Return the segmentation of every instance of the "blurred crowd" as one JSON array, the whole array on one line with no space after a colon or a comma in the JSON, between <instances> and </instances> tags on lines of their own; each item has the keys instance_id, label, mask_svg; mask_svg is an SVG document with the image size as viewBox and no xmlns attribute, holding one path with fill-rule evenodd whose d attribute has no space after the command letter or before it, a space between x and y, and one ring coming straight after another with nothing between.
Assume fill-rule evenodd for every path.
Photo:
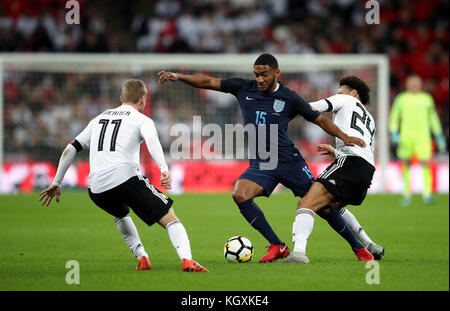
<instances>
[{"instance_id":1,"label":"blurred crowd","mask_svg":"<svg viewBox=\"0 0 450 311\"><path fill-rule=\"evenodd\" d=\"M424 89L432 94L448 140L449 72L449 51L448 0L380 0L380 24L367 24L365 18L368 10L364 6L364 1L354 0L323 0L305 1L283 0L203 0L183 1L179 0L139 1L118 0L112 1L78 0L81 9L79 25L67 25L65 18L65 0L2 0L0 4L0 52L115 53L251 53L269 52L276 54L288 53L301 54L384 53L390 57L390 73L391 99L404 88L405 77L414 72L424 78ZM49 133L47 145L66 144L67 136L58 138L58 134L70 132L71 136L91 117L101 109L117 104L117 90L125 77L101 75L97 76L69 75L36 77L31 74L27 76L15 75L4 79L5 105L13 107L15 112L7 114L6 125L17 130L5 132L18 144L36 144L33 139L34 128L26 130L16 124L29 124L37 114L41 116L33 127L41 127ZM152 114L156 118L170 117L175 121L177 112L164 111L165 96L158 97L156 91ZM230 106L226 98L214 98L207 94L197 94L203 101L214 100L209 112L213 116L224 115L217 112ZM88 89L90 93L59 102L60 92L84 92ZM46 114L63 114L61 124L52 124L45 122ZM298 90L303 95L315 80L311 79ZM337 78L329 75L315 79L322 82ZM19 148L7 138L7 147L12 150ZM24 88L28 88L25 96Z\"/></svg>"},{"instance_id":2,"label":"blurred crowd","mask_svg":"<svg viewBox=\"0 0 450 311\"><path fill-rule=\"evenodd\" d=\"M120 104L119 99L122 85L129 77L129 73L60 73L36 71L26 71L5 69L3 78L5 106L4 113L4 127L6 160L23 161L32 160L57 162L64 146L81 131L90 120L108 108L113 108ZM183 124L188 126L192 133L197 128L193 126L193 116L200 116L202 129L206 124L216 123L223 128L225 124L243 123L237 99L232 95L208 90L192 88L183 84L168 84L164 88L158 85L156 71L142 71L136 77L146 82L149 93L147 98L148 104L144 113L151 116L155 123L163 148L169 152L171 144L179 135L169 136L173 124ZM283 73L282 82L291 89L301 93L308 100L314 100L334 94L338 77L346 74L340 70L326 73ZM299 146L306 157L314 157L318 154L312 151L315 144L329 141L329 137L318 127L298 117L289 126L289 136ZM359 75L366 76L369 81L375 82L376 69L372 67L361 71ZM232 72L210 72L209 74L225 78L234 76ZM375 105L369 108L376 115ZM180 68L170 68L174 71L184 70ZM245 146L233 146L235 150ZM245 76L251 78L250 70ZM87 158L88 153L83 153L82 157ZM205 136L203 141L209 138Z\"/></svg>"}]
</instances>

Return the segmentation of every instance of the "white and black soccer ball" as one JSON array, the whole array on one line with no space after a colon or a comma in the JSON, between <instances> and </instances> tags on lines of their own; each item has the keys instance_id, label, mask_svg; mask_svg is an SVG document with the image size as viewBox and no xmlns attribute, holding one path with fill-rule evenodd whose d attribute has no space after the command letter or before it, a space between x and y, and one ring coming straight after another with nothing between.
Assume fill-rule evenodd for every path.
<instances>
[{"instance_id":1,"label":"white and black soccer ball","mask_svg":"<svg viewBox=\"0 0 450 311\"><path fill-rule=\"evenodd\" d=\"M250 240L245 237L241 236L233 236L225 243L224 250L224 255L228 262L248 262L252 259L254 248Z\"/></svg>"}]
</instances>

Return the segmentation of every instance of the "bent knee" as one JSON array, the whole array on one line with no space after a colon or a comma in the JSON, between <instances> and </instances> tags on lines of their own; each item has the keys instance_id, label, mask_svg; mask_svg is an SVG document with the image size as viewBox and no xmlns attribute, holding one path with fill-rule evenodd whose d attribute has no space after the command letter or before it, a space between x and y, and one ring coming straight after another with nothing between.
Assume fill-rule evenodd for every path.
<instances>
[{"instance_id":1,"label":"bent knee","mask_svg":"<svg viewBox=\"0 0 450 311\"><path fill-rule=\"evenodd\" d=\"M326 207L322 208L316 211L316 214L320 216L322 218L327 218L330 213L330 211L331 207Z\"/></svg>"},{"instance_id":2,"label":"bent knee","mask_svg":"<svg viewBox=\"0 0 450 311\"><path fill-rule=\"evenodd\" d=\"M308 209L314 211L312 212L317 212L318 209L310 200L300 199L297 205L297 210L302 209Z\"/></svg>"},{"instance_id":3,"label":"bent knee","mask_svg":"<svg viewBox=\"0 0 450 311\"><path fill-rule=\"evenodd\" d=\"M167 228L165 227L170 223L177 221L180 221L178 217L175 214L173 208L170 208L167 214L165 214L158 222L163 228Z\"/></svg>"},{"instance_id":4,"label":"bent knee","mask_svg":"<svg viewBox=\"0 0 450 311\"><path fill-rule=\"evenodd\" d=\"M235 203L239 204L253 198L251 196L240 191L235 191L232 193L232 197L235 202Z\"/></svg>"}]
</instances>

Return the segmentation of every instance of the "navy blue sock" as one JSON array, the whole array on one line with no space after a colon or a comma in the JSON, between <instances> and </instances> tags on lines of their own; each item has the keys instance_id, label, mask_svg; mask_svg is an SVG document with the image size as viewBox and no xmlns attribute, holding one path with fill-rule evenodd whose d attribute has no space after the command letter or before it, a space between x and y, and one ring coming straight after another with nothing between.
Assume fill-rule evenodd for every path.
<instances>
[{"instance_id":1,"label":"navy blue sock","mask_svg":"<svg viewBox=\"0 0 450 311\"><path fill-rule=\"evenodd\" d=\"M272 244L276 245L280 245L284 244L278 237L272 229L265 217L262 211L256 204L252 199L251 199L238 204L237 204L241 213L244 217L250 224L254 228L260 232L269 242L272 246Z\"/></svg>"},{"instance_id":2,"label":"navy blue sock","mask_svg":"<svg viewBox=\"0 0 450 311\"><path fill-rule=\"evenodd\" d=\"M330 226L348 242L354 251L363 247L358 241L353 233L345 221L341 214L334 209L330 207L325 207L318 211L317 214L328 222Z\"/></svg>"}]
</instances>

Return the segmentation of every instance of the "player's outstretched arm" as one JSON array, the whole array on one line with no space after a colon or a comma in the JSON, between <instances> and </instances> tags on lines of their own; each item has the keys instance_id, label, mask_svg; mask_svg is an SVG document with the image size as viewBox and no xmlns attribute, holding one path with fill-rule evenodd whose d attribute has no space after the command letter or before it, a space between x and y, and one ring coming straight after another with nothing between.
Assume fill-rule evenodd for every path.
<instances>
[{"instance_id":1,"label":"player's outstretched arm","mask_svg":"<svg viewBox=\"0 0 450 311\"><path fill-rule=\"evenodd\" d=\"M338 138L342 140L345 145L349 146L353 146L357 145L363 148L367 145L365 143L362 139L355 137L349 136L340 130L332 121L325 117L321 115L320 115L312 122L318 125L326 132L330 135Z\"/></svg>"},{"instance_id":2,"label":"player's outstretched arm","mask_svg":"<svg viewBox=\"0 0 450 311\"><path fill-rule=\"evenodd\" d=\"M221 91L221 78L216 78L204 75L188 75L177 73L162 71L158 72L159 79L159 83L164 86L167 81L181 81L189 85L194 87L199 88L209 89L217 91Z\"/></svg>"},{"instance_id":3,"label":"player's outstretched arm","mask_svg":"<svg viewBox=\"0 0 450 311\"><path fill-rule=\"evenodd\" d=\"M42 206L49 206L53 198L56 197L56 202L59 203L61 193L61 189L60 187L62 183L65 174L67 170L74 161L76 157L77 151L73 144L68 144L62 153L58 166L58 168L53 181L51 185L46 189L41 192L39 201L42 202Z\"/></svg>"}]
</instances>

